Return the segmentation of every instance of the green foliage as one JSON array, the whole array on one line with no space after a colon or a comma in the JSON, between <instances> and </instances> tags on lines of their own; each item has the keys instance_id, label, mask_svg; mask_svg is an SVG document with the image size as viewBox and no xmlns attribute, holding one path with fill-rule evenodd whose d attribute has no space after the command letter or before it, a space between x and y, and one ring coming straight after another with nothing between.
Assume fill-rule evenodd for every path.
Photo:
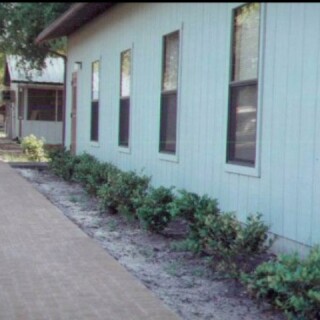
<instances>
[{"instance_id":1,"label":"green foliage","mask_svg":"<svg viewBox=\"0 0 320 320\"><path fill-rule=\"evenodd\" d=\"M102 163L98 161L95 157L87 153L83 153L82 155L77 156L77 163L75 164L73 180L81 183L89 194L96 195L99 188L104 184L108 183L110 175L114 173L120 171L116 167L109 163Z\"/></svg>"},{"instance_id":2,"label":"green foliage","mask_svg":"<svg viewBox=\"0 0 320 320\"><path fill-rule=\"evenodd\" d=\"M257 254L263 253L267 251L271 246L275 240L275 238L268 238L269 226L262 222L262 214L258 213L259 214L253 215L252 214L248 216L244 225L241 225L240 231L237 237L237 245L241 250L241 252L246 254L246 255L251 257L252 253Z\"/></svg>"},{"instance_id":3,"label":"green foliage","mask_svg":"<svg viewBox=\"0 0 320 320\"><path fill-rule=\"evenodd\" d=\"M208 195L200 196L195 193L189 192L185 190L179 190L180 195L174 200L170 206L171 213L173 217L182 217L188 220L191 224L196 222L198 220L198 216L205 216L209 214L216 214L219 212L217 200L209 198Z\"/></svg>"},{"instance_id":4,"label":"green foliage","mask_svg":"<svg viewBox=\"0 0 320 320\"><path fill-rule=\"evenodd\" d=\"M104 184L99 188L98 192L98 196L101 200L102 208L106 209L106 208L120 212L128 216L135 216L137 207L140 207L144 197L146 196L150 181L150 177L137 175L136 172L132 171L126 172L116 171L110 175L108 183Z\"/></svg>"},{"instance_id":5,"label":"green foliage","mask_svg":"<svg viewBox=\"0 0 320 320\"><path fill-rule=\"evenodd\" d=\"M189 233L187 239L183 241L180 246L196 253L204 253L208 254L215 260L215 268L237 275L240 270L248 268L249 263L251 259L267 250L271 244L266 242L269 227L264 224L261 220L261 214L253 215L248 216L246 223L243 225L238 221L233 213L220 213L217 201L205 195L201 197L199 195L182 190L179 195L170 205L171 214L175 217L185 217L189 223Z\"/></svg>"},{"instance_id":6,"label":"green foliage","mask_svg":"<svg viewBox=\"0 0 320 320\"><path fill-rule=\"evenodd\" d=\"M173 193L173 187L169 188L162 187L156 188L149 187L150 177L138 175L135 171L124 172L109 163L101 163L94 157L85 153L78 156L72 156L69 151L57 150L51 154L50 166L54 172L67 180L72 180L82 183L87 191L98 196L103 209L110 209L114 212L119 212L132 220L138 218L143 228L155 232L161 232L173 218L186 218L189 224L189 230L187 238L181 243L181 247L199 253L207 253L216 260L216 268L237 274L238 270L245 269L250 259L267 250L271 243L266 243L268 228L261 220L261 215L250 215L244 225L239 222L233 213L220 213L217 200L211 198L206 195L202 196L182 190L176 198Z\"/></svg>"},{"instance_id":7,"label":"green foliage","mask_svg":"<svg viewBox=\"0 0 320 320\"><path fill-rule=\"evenodd\" d=\"M65 39L51 40L41 45L37 45L33 42L43 29L70 7L72 3L54 2L20 2L0 2L0 51L6 54L12 54L19 55L22 59L21 64L27 69L41 69L44 65L44 59L52 50L61 53L65 52Z\"/></svg>"},{"instance_id":8,"label":"green foliage","mask_svg":"<svg viewBox=\"0 0 320 320\"><path fill-rule=\"evenodd\" d=\"M169 205L171 214L174 217L181 217L186 219L189 223L189 232L188 239L184 243L186 247L190 250L196 252L201 252L204 248L203 241L201 233L205 226L206 217L218 215L219 213L218 203L216 199L212 199L206 195L200 196L194 193L189 192L185 190L179 190L180 196L177 196L171 204Z\"/></svg>"},{"instance_id":9,"label":"green foliage","mask_svg":"<svg viewBox=\"0 0 320 320\"><path fill-rule=\"evenodd\" d=\"M302 320L320 319L320 247L318 246L312 249L308 257L304 260L300 259L297 254L285 255L281 255L274 261L270 261L262 264L256 268L255 272L249 275L243 275L242 280L247 286L249 291L256 297L260 299L266 299L278 308L284 311L288 315L289 319Z\"/></svg>"},{"instance_id":10,"label":"green foliage","mask_svg":"<svg viewBox=\"0 0 320 320\"><path fill-rule=\"evenodd\" d=\"M23 152L30 160L35 161L43 161L45 158L44 143L44 139L42 138L38 139L35 135L31 134L32 135L27 136L22 139L21 145Z\"/></svg>"},{"instance_id":11,"label":"green foliage","mask_svg":"<svg viewBox=\"0 0 320 320\"><path fill-rule=\"evenodd\" d=\"M143 228L155 232L159 232L163 230L168 224L171 220L171 215L169 205L173 200L174 196L172 191L173 187L170 188L160 187L158 188L152 188L144 199L140 207L137 208L137 215Z\"/></svg>"},{"instance_id":12,"label":"green foliage","mask_svg":"<svg viewBox=\"0 0 320 320\"><path fill-rule=\"evenodd\" d=\"M76 165L78 161L78 158L72 155L70 151L65 149L66 148L58 148L49 152L49 168L57 175L68 181L72 180L74 174L74 170Z\"/></svg>"},{"instance_id":13,"label":"green foliage","mask_svg":"<svg viewBox=\"0 0 320 320\"><path fill-rule=\"evenodd\" d=\"M266 243L268 228L261 220L261 215L259 214L254 216L252 215L248 216L246 223L243 225L238 221L233 213L223 213L219 215L211 215L207 216L203 227L199 232L201 239L199 242L203 249L215 258L216 263L215 268L226 271L232 274L237 275L240 270L246 270L251 259L264 252L270 247L271 243Z\"/></svg>"}]
</instances>

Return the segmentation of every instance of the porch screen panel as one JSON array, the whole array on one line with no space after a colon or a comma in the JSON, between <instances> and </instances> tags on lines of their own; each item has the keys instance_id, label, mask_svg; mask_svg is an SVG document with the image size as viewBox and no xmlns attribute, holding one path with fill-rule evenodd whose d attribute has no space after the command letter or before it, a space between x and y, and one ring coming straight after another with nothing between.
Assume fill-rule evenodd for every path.
<instances>
[{"instance_id":1,"label":"porch screen panel","mask_svg":"<svg viewBox=\"0 0 320 320\"><path fill-rule=\"evenodd\" d=\"M36 121L34 120L45 121L55 121L56 107L56 91L54 90L32 89L28 89L28 105L27 120L31 120Z\"/></svg>"}]
</instances>

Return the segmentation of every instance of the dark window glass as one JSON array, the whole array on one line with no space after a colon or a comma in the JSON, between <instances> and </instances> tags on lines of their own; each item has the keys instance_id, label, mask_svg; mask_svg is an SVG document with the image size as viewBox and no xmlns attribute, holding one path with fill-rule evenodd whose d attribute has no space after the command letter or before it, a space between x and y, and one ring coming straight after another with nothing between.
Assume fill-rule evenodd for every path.
<instances>
[{"instance_id":1,"label":"dark window glass","mask_svg":"<svg viewBox=\"0 0 320 320\"><path fill-rule=\"evenodd\" d=\"M129 147L130 125L130 106L131 74L131 51L130 49L121 53L120 87L120 95L119 118L119 140L118 142L120 146Z\"/></svg>"},{"instance_id":2,"label":"dark window glass","mask_svg":"<svg viewBox=\"0 0 320 320\"><path fill-rule=\"evenodd\" d=\"M241 86L232 88L231 93L231 102L230 123L229 158L230 158L236 161L245 161L254 164L255 159L256 139L256 129L257 107L257 85L248 85L246 86Z\"/></svg>"},{"instance_id":3,"label":"dark window glass","mask_svg":"<svg viewBox=\"0 0 320 320\"><path fill-rule=\"evenodd\" d=\"M91 107L91 140L94 141L98 141L99 119L99 102L97 101L93 101Z\"/></svg>"},{"instance_id":4,"label":"dark window glass","mask_svg":"<svg viewBox=\"0 0 320 320\"><path fill-rule=\"evenodd\" d=\"M159 145L160 152L165 152L174 154L176 150L177 103L178 74L179 66L179 32L177 31L164 37L163 42L163 68L162 83L161 106L160 131L160 147Z\"/></svg>"},{"instance_id":5,"label":"dark window glass","mask_svg":"<svg viewBox=\"0 0 320 320\"><path fill-rule=\"evenodd\" d=\"M160 142L160 150L167 151L165 152L175 153L176 147L176 132L177 110L177 96L175 92L170 94L163 94L161 104L161 119Z\"/></svg>"},{"instance_id":6,"label":"dark window glass","mask_svg":"<svg viewBox=\"0 0 320 320\"><path fill-rule=\"evenodd\" d=\"M124 98L120 100L120 122L119 141L119 145L122 146L128 147L129 145L129 129L130 109L130 99L128 98Z\"/></svg>"},{"instance_id":7,"label":"dark window glass","mask_svg":"<svg viewBox=\"0 0 320 320\"><path fill-rule=\"evenodd\" d=\"M258 67L260 6L258 3L250 3L239 8L234 11L232 59L232 70L231 81L229 87L229 108L227 154L227 161L244 165L254 166L256 157L256 136L257 114Z\"/></svg>"}]
</instances>

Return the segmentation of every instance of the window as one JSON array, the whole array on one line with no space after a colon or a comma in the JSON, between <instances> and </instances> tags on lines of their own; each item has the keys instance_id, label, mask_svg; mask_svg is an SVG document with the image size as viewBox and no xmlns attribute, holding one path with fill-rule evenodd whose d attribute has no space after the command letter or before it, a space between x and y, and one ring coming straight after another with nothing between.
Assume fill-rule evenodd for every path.
<instances>
[{"instance_id":1,"label":"window","mask_svg":"<svg viewBox=\"0 0 320 320\"><path fill-rule=\"evenodd\" d=\"M254 167L256 158L256 141L258 88L258 67L259 45L260 3L251 3L235 9L233 19L232 69L229 86L229 107L228 130L227 153L227 162Z\"/></svg>"},{"instance_id":2,"label":"window","mask_svg":"<svg viewBox=\"0 0 320 320\"><path fill-rule=\"evenodd\" d=\"M91 82L92 80L91 89L91 141L98 141L99 123L99 70L99 61L96 61L92 63L92 77Z\"/></svg>"},{"instance_id":3,"label":"window","mask_svg":"<svg viewBox=\"0 0 320 320\"><path fill-rule=\"evenodd\" d=\"M120 62L121 66L120 69L120 95L119 118L119 146L129 147L129 138L130 116L130 106L131 72L131 51L130 49L121 53Z\"/></svg>"},{"instance_id":4,"label":"window","mask_svg":"<svg viewBox=\"0 0 320 320\"><path fill-rule=\"evenodd\" d=\"M50 121L62 121L62 90L35 89L28 89L28 97L27 101L28 103L27 120Z\"/></svg>"},{"instance_id":5,"label":"window","mask_svg":"<svg viewBox=\"0 0 320 320\"><path fill-rule=\"evenodd\" d=\"M178 74L179 65L179 30L163 37L163 62L162 79L161 102L160 127L160 140L159 151L172 154L175 154L176 150L177 107Z\"/></svg>"}]
</instances>

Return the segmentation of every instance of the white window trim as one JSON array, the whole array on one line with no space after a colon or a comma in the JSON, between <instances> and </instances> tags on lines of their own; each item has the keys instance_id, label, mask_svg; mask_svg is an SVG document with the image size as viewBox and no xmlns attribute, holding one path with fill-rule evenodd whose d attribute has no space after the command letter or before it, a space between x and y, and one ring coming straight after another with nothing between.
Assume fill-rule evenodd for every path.
<instances>
[{"instance_id":1,"label":"white window trim","mask_svg":"<svg viewBox=\"0 0 320 320\"><path fill-rule=\"evenodd\" d=\"M250 176L259 178L261 175L261 142L262 120L263 96L264 61L265 35L265 27L266 3L260 3L261 6L260 11L260 19L259 42L259 52L258 75L258 88L257 117L256 140L256 151L255 166L253 167L242 165L241 164L227 163L227 140L228 138L227 127L225 131L226 132L224 142L225 140L225 151L224 149L225 163L224 168L226 172L231 173ZM238 5L232 7L230 18L230 24L233 28L233 23L232 18L233 14L233 10L243 5L244 4ZM226 126L228 126L229 116L229 111L227 110L226 122ZM232 60L228 59L228 64L227 69L229 75L230 69L230 64ZM229 97L229 82L228 84L227 93L227 97ZM231 46L228 51L231 52ZM228 109L229 107L229 98L228 100ZM230 41L230 46L232 45L231 40ZM230 81L229 77L227 81Z\"/></svg>"},{"instance_id":2,"label":"white window trim","mask_svg":"<svg viewBox=\"0 0 320 320\"><path fill-rule=\"evenodd\" d=\"M90 141L90 146L96 148L100 148L100 143L95 141Z\"/></svg>"},{"instance_id":3,"label":"white window trim","mask_svg":"<svg viewBox=\"0 0 320 320\"><path fill-rule=\"evenodd\" d=\"M130 147L118 146L118 152L120 153L131 154L131 150Z\"/></svg>"}]
</instances>

